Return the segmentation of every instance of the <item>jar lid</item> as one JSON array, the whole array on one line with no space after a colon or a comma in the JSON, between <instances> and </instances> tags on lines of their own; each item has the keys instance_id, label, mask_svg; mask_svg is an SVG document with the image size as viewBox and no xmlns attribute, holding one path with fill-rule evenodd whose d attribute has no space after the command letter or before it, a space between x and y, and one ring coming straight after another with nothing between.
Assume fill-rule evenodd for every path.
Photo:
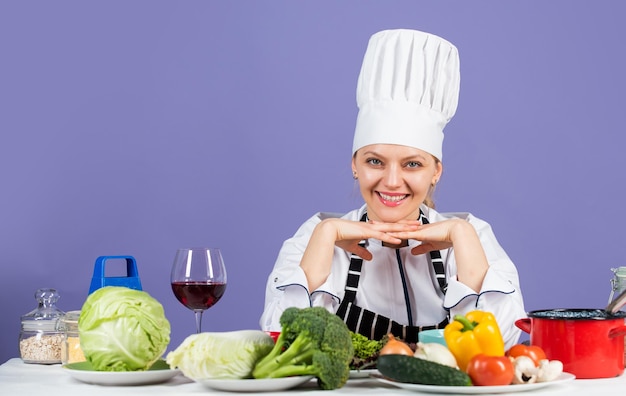
<instances>
[{"instance_id":1,"label":"jar lid","mask_svg":"<svg viewBox=\"0 0 626 396\"><path fill-rule=\"evenodd\" d=\"M80 315L81 311L79 310L77 311L70 311L66 312L64 316L60 320L58 325L58 329L62 331L78 331L78 322Z\"/></svg>"},{"instance_id":2,"label":"jar lid","mask_svg":"<svg viewBox=\"0 0 626 396\"><path fill-rule=\"evenodd\" d=\"M38 307L30 312L21 317L22 325L22 329L29 331L56 331L58 321L65 313L56 307L56 303L60 297L56 289L46 288L36 290L35 297L38 302Z\"/></svg>"},{"instance_id":3,"label":"jar lid","mask_svg":"<svg viewBox=\"0 0 626 396\"><path fill-rule=\"evenodd\" d=\"M611 268L611 271L613 271L617 277L626 277L626 267L622 266L623 267Z\"/></svg>"},{"instance_id":4,"label":"jar lid","mask_svg":"<svg viewBox=\"0 0 626 396\"><path fill-rule=\"evenodd\" d=\"M64 322L73 322L77 323L79 319L81 311L79 310L76 310L72 311L68 311L64 314L63 319Z\"/></svg>"},{"instance_id":5,"label":"jar lid","mask_svg":"<svg viewBox=\"0 0 626 396\"><path fill-rule=\"evenodd\" d=\"M54 332L58 331L57 326L58 320L33 320L29 321L22 321L22 330L26 331L39 332Z\"/></svg>"}]
</instances>

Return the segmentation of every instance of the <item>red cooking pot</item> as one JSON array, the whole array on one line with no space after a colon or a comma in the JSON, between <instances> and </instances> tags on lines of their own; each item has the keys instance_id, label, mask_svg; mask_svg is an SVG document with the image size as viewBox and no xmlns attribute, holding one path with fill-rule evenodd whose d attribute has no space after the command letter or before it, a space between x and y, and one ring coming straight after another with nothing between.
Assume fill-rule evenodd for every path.
<instances>
[{"instance_id":1,"label":"red cooking pot","mask_svg":"<svg viewBox=\"0 0 626 396\"><path fill-rule=\"evenodd\" d=\"M519 319L515 322L516 326L525 332L530 334L530 344L539 346L544 350L548 359L553 360L560 360L563 364L563 370L574 375L578 378L605 378L619 376L624 372L624 335L626 335L625 312L618 312L611 314L601 309L553 309L528 312L528 318Z\"/></svg>"}]
</instances>

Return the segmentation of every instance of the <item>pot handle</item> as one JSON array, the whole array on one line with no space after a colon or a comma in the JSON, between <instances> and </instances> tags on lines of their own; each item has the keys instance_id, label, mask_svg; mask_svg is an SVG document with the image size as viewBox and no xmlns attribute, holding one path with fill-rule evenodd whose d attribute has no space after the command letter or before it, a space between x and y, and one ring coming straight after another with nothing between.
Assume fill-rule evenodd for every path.
<instances>
[{"instance_id":1,"label":"pot handle","mask_svg":"<svg viewBox=\"0 0 626 396\"><path fill-rule=\"evenodd\" d=\"M613 338L626 335L626 326L619 326L615 328L614 328L609 331L609 338Z\"/></svg>"},{"instance_id":2,"label":"pot handle","mask_svg":"<svg viewBox=\"0 0 626 396\"><path fill-rule=\"evenodd\" d=\"M515 321L515 325L520 329L525 332L529 334L531 333L531 323L530 318L523 318ZM624 325L625 329L626 331L626 325L625 327Z\"/></svg>"}]
</instances>

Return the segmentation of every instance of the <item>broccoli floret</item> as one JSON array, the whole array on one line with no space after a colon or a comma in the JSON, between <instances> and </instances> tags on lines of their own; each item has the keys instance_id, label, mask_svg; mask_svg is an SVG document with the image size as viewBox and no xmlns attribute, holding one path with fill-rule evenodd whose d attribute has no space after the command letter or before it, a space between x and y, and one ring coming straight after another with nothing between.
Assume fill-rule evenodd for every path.
<instances>
[{"instance_id":1,"label":"broccoli floret","mask_svg":"<svg viewBox=\"0 0 626 396\"><path fill-rule=\"evenodd\" d=\"M322 307L313 307L301 309L292 307L285 310L282 315L280 321L282 328L281 332L272 351L257 363L252 373L254 378L279 378L300 375L312 375L317 377L319 388L328 390L340 388L345 384L349 376L350 364L354 352L350 332L345 323L338 317Z\"/></svg>"}]
</instances>

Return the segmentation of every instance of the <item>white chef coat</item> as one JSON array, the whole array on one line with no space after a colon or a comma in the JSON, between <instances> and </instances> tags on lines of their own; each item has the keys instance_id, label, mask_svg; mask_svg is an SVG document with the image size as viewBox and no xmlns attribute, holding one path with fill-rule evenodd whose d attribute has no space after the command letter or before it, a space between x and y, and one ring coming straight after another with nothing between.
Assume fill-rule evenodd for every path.
<instances>
[{"instance_id":1,"label":"white chef coat","mask_svg":"<svg viewBox=\"0 0 626 396\"><path fill-rule=\"evenodd\" d=\"M490 265L479 293L457 280L457 270L453 247L441 251L448 287L445 296L440 289L427 253L416 256L409 251L420 243L411 239L408 246L399 249L405 273L414 323L409 323L404 293L396 256L396 249L382 246L381 240L371 239L367 240L367 247L374 257L370 262L364 260L355 301L356 305L387 317L403 325L426 326L438 324L449 315L464 314L475 309L493 312L498 322L507 348L518 342L521 331L513 323L526 315L516 267L499 244L488 223L468 213L440 213L422 204L421 209L431 223L453 218L463 218L475 227ZM336 214L318 213L306 221L291 238L284 242L266 285L265 308L260 320L261 328L266 331L280 331L279 319L284 309L293 306L302 308L312 306L322 306L335 313L343 297L351 254L336 246L330 274L325 283L315 290L308 290L308 283L305 275L299 264L315 226L327 217L340 217L357 222L366 210L365 205L342 216Z\"/></svg>"}]
</instances>

